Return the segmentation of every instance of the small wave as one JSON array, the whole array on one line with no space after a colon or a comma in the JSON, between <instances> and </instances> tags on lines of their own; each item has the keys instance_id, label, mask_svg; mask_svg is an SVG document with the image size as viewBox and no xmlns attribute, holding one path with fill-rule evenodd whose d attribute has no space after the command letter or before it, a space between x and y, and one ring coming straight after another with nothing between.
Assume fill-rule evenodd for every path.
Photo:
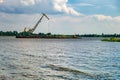
<instances>
[{"instance_id":1,"label":"small wave","mask_svg":"<svg viewBox=\"0 0 120 80\"><path fill-rule=\"evenodd\" d=\"M37 57L35 55L29 54L21 54L24 56L33 57Z\"/></svg>"},{"instance_id":2,"label":"small wave","mask_svg":"<svg viewBox=\"0 0 120 80\"><path fill-rule=\"evenodd\" d=\"M50 64L50 65L43 67L45 68L49 68L56 71L64 71L69 72L73 74L81 75L94 79L98 79L99 80L99 76L98 75L94 75L89 73L78 70L69 68L63 67L56 65Z\"/></svg>"},{"instance_id":3,"label":"small wave","mask_svg":"<svg viewBox=\"0 0 120 80\"><path fill-rule=\"evenodd\" d=\"M22 73L22 76L25 77L32 78L36 78L38 76L36 75L26 73Z\"/></svg>"},{"instance_id":4,"label":"small wave","mask_svg":"<svg viewBox=\"0 0 120 80\"><path fill-rule=\"evenodd\" d=\"M0 80L13 80L13 79L5 75L0 75Z\"/></svg>"}]
</instances>

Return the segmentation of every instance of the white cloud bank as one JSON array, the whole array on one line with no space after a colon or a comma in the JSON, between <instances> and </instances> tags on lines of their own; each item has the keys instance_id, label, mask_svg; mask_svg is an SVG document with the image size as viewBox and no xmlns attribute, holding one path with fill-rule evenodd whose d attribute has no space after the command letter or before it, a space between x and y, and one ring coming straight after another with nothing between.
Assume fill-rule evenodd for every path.
<instances>
[{"instance_id":1,"label":"white cloud bank","mask_svg":"<svg viewBox=\"0 0 120 80\"><path fill-rule=\"evenodd\" d=\"M35 33L42 32L46 33L49 32L55 33L60 34L58 33L65 34L79 34L96 33L94 34L109 33L113 34L116 33L120 33L120 16L116 17L107 16L103 15L98 15L82 16L71 16L55 15L47 15L50 17L50 21L49 22L44 18L42 22L39 25L35 31ZM8 14L0 13L1 18L0 19L0 30L6 31L9 30L13 31L14 30L21 31L19 32L23 31L24 27L33 27L40 17L40 15L38 14Z\"/></svg>"},{"instance_id":2,"label":"white cloud bank","mask_svg":"<svg viewBox=\"0 0 120 80\"><path fill-rule=\"evenodd\" d=\"M99 20L112 20L114 18L110 16L100 15L93 15L90 17L97 18Z\"/></svg>"},{"instance_id":3,"label":"white cloud bank","mask_svg":"<svg viewBox=\"0 0 120 80\"><path fill-rule=\"evenodd\" d=\"M68 6L67 2L69 1L67 0L12 0L14 2L11 2L11 0L5 0L6 1L0 0L1 5L0 6L1 7L3 8L1 9L0 10L1 12L12 13L25 13L23 14L28 13L43 13L41 12L56 14L56 13L59 14L63 13L70 14L78 16L81 15L81 14L74 9L72 8L74 7ZM4 4L1 3L5 2L4 3Z\"/></svg>"}]
</instances>

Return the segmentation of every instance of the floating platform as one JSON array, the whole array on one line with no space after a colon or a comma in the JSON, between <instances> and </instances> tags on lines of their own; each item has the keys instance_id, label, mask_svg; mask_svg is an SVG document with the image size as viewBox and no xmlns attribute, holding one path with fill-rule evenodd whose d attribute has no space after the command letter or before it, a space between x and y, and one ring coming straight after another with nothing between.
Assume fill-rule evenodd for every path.
<instances>
[{"instance_id":1,"label":"floating platform","mask_svg":"<svg viewBox=\"0 0 120 80\"><path fill-rule=\"evenodd\" d=\"M16 36L16 38L35 38L48 39L81 39L81 37L75 36Z\"/></svg>"}]
</instances>

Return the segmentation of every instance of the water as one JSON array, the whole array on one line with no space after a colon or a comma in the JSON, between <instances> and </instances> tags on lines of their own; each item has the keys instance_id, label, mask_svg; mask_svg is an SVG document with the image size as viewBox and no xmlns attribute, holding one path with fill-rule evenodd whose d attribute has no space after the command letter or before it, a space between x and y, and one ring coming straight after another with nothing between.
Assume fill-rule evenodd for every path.
<instances>
[{"instance_id":1,"label":"water","mask_svg":"<svg viewBox=\"0 0 120 80\"><path fill-rule=\"evenodd\" d=\"M13 37L0 37L0 80L120 80L120 43L118 42L102 42L98 39L49 39L17 39Z\"/></svg>"}]
</instances>

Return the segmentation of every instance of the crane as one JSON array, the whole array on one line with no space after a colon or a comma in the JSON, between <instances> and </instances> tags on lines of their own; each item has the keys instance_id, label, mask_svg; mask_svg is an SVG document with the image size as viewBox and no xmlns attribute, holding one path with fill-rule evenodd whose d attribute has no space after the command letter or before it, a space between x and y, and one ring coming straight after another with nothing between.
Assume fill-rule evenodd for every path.
<instances>
[{"instance_id":1,"label":"crane","mask_svg":"<svg viewBox=\"0 0 120 80\"><path fill-rule=\"evenodd\" d=\"M41 21L42 21L43 17L46 17L49 21L49 19L45 13L42 13L42 16L38 21L33 28L28 29L28 31L26 31L26 27L24 28L24 32L26 32L33 33Z\"/></svg>"}]
</instances>

